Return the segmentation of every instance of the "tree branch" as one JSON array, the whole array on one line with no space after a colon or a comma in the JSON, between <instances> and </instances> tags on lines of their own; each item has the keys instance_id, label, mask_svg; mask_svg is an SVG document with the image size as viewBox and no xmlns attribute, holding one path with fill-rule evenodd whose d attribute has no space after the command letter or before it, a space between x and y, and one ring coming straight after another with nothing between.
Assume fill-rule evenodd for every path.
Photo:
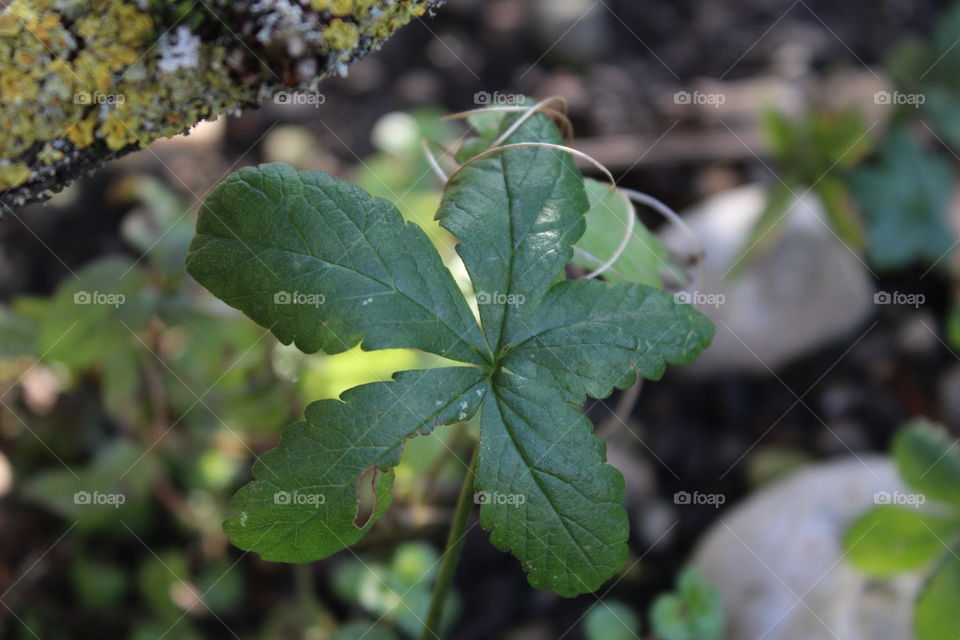
<instances>
[{"instance_id":1,"label":"tree branch","mask_svg":"<svg viewBox=\"0 0 960 640\"><path fill-rule=\"evenodd\" d=\"M180 134L201 121L255 107L269 100L281 101L295 92L315 92L320 80L330 75L345 75L348 65L380 46L396 29L441 5L444 0L128 0L14 0L0 14L0 210L44 200L80 176L92 172L107 161L143 147L158 138Z\"/></svg>"}]
</instances>

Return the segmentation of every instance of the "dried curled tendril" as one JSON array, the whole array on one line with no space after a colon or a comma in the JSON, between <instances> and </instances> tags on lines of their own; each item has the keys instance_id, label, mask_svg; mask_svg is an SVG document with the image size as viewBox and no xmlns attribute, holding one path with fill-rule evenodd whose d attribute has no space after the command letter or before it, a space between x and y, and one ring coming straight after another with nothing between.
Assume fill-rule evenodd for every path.
<instances>
[{"instance_id":1,"label":"dried curled tendril","mask_svg":"<svg viewBox=\"0 0 960 640\"><path fill-rule=\"evenodd\" d=\"M674 225L680 228L687 240L688 247L686 253L671 258L686 270L686 289L695 291L700 278L703 251L693 231L676 212L659 200L647 194L618 186L611 172L602 164L591 156L569 146L542 142L526 142L503 144L523 123L537 113L542 113L555 121L568 143L573 136L573 128L566 114L567 103L563 97L553 96L529 106L498 106L469 110L444 116L444 119L464 119L472 115L493 112L525 112L494 140L488 148L456 167L452 174L448 175L433 152L428 141L422 141L423 150L431 167L445 185L464 168L484 158L506 150L529 147L540 147L560 150L585 161L597 168L606 178L610 187L624 200L629 213L623 238L611 256L606 261L575 246L575 252L600 264L598 268L585 275L586 279L596 278L612 267L626 250L636 224L636 211L633 203L642 204L656 211ZM442 156L452 162L457 150L442 148ZM667 273L672 273L673 269L657 256Z\"/></svg>"}]
</instances>

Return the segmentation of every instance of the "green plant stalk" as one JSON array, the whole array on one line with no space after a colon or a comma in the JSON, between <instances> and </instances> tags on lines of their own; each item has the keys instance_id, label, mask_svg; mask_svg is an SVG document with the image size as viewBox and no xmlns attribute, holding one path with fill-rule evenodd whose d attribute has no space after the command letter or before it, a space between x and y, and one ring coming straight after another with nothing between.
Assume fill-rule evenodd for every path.
<instances>
[{"instance_id":1,"label":"green plant stalk","mask_svg":"<svg viewBox=\"0 0 960 640\"><path fill-rule=\"evenodd\" d=\"M312 564L308 563L303 564L293 564L293 570L296 595L300 618L301 628L304 632L314 623L316 602L312 579Z\"/></svg>"},{"instance_id":2,"label":"green plant stalk","mask_svg":"<svg viewBox=\"0 0 960 640\"><path fill-rule=\"evenodd\" d=\"M479 446L475 446L473 453L458 499L442 559L439 573L434 588L429 609L420 640L437 640L441 638L440 629L445 602L464 543L467 522L472 509L473 499L474 478L478 461Z\"/></svg>"}]
</instances>

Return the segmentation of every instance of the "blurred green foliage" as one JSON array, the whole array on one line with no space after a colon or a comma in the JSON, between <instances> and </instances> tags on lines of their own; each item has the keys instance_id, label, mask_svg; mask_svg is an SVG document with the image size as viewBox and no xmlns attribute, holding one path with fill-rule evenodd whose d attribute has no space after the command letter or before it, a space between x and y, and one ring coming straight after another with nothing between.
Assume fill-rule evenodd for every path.
<instances>
[{"instance_id":1,"label":"blurred green foliage","mask_svg":"<svg viewBox=\"0 0 960 640\"><path fill-rule=\"evenodd\" d=\"M332 575L332 587L337 594L345 603L355 603L366 614L373 617L376 626L393 628L404 637L414 638L419 636L428 610L433 586L439 566L440 555L432 546L413 542L398 545L391 559L386 563L362 559L357 557L340 564ZM461 603L455 596L447 599L444 616L444 626L448 626L459 614Z\"/></svg>"},{"instance_id":2,"label":"blurred green foliage","mask_svg":"<svg viewBox=\"0 0 960 640\"><path fill-rule=\"evenodd\" d=\"M583 625L584 634L588 640L631 640L640 637L641 628L640 621L635 612L626 605L620 602L612 600L605 600L591 607L584 618Z\"/></svg>"},{"instance_id":3,"label":"blurred green foliage","mask_svg":"<svg viewBox=\"0 0 960 640\"><path fill-rule=\"evenodd\" d=\"M847 530L844 540L847 556L855 566L866 574L882 578L910 571L924 571L928 577L915 603L914 630L918 640L954 640L960 636L960 619L956 614L956 599L960 589L960 508L960 451L955 440L940 426L919 418L904 426L894 438L892 453L904 482L915 494L884 493L875 495L876 506L856 520ZM934 504L926 505L928 498Z\"/></svg>"},{"instance_id":4,"label":"blurred green foliage","mask_svg":"<svg viewBox=\"0 0 960 640\"><path fill-rule=\"evenodd\" d=\"M88 627L117 630L135 639L220 637L226 630L216 619L245 620L244 608L259 610L257 638L332 638L338 631L332 603L311 594L294 593L294 602L311 601L312 614L282 600L294 580L270 579L279 592L264 594L254 580L252 558L231 553L221 527L232 494L244 480L254 455L275 440L281 428L303 415L303 398L334 397L356 384L389 379L394 371L436 366L440 359L411 350L364 352L358 348L336 356L306 356L266 338L267 332L213 298L185 276L184 259L195 221L179 195L155 178L135 175L112 187L112 194L132 206L120 228L130 256L113 255L90 262L66 277L50 297L21 296L0 309L0 387L9 394L0 408L0 435L12 444L16 496L25 503L39 506L64 521L68 587L18 602L15 591L8 598L25 624L16 624L11 637L69 638L64 618L48 614L57 608L82 609ZM397 469L396 500L410 505L409 519L417 526L428 526L436 519L431 501L458 477L450 451L458 447L457 431L412 442ZM422 223L431 217L439 197L418 145L381 151L367 162L365 182L404 192L403 214ZM428 547L402 548L387 573L403 594L403 579L417 570L410 559L432 552ZM387 637L391 626L410 631L411 619L398 612L365 638ZM450 257L452 246L435 223L431 238ZM346 626L337 637L350 637Z\"/></svg>"},{"instance_id":5,"label":"blurred green foliage","mask_svg":"<svg viewBox=\"0 0 960 640\"><path fill-rule=\"evenodd\" d=\"M719 589L709 584L695 569L688 567L683 570L677 578L674 592L660 595L651 606L650 618L654 633L659 640L718 640L722 638L725 622Z\"/></svg>"},{"instance_id":6,"label":"blurred green foliage","mask_svg":"<svg viewBox=\"0 0 960 640\"><path fill-rule=\"evenodd\" d=\"M889 134L875 162L860 168L851 176L850 183L868 227L870 261L878 268L887 270L906 267L917 263L931 265L941 262L953 247L954 239L946 211L954 185L954 172L948 160L924 150L907 128L898 128Z\"/></svg>"}]
</instances>

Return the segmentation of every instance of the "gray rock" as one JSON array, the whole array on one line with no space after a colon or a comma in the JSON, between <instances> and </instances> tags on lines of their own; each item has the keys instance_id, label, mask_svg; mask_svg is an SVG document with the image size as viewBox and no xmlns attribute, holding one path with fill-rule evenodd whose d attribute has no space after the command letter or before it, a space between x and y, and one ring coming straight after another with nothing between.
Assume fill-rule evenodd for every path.
<instances>
[{"instance_id":1,"label":"gray rock","mask_svg":"<svg viewBox=\"0 0 960 640\"><path fill-rule=\"evenodd\" d=\"M874 288L866 266L856 254L837 238L826 222L821 203L810 193L791 202L783 226L770 249L755 254L732 270L766 202L766 190L760 185L749 185L712 197L683 215L705 251L701 281L690 299L718 326L712 346L691 365L681 368L694 374L733 370L765 372L840 338L857 339L856 330L874 310ZM663 232L664 243L681 253L690 249L685 236L674 226Z\"/></svg>"},{"instance_id":2,"label":"gray rock","mask_svg":"<svg viewBox=\"0 0 960 640\"><path fill-rule=\"evenodd\" d=\"M585 67L602 59L611 41L609 28L611 16L604 4L588 0L535 0L531 5L534 11L534 25L538 39L546 52L545 56L558 61Z\"/></svg>"},{"instance_id":3,"label":"gray rock","mask_svg":"<svg viewBox=\"0 0 960 640\"><path fill-rule=\"evenodd\" d=\"M809 466L767 487L726 513L704 534L693 555L692 564L722 591L727 621L725 640L911 640L910 625L912 601L921 583L920 576L905 576L882 582L864 577L843 560L842 537L848 524L873 505L875 493L904 491L892 461L882 456L868 456L858 459L849 457Z\"/></svg>"}]
</instances>

